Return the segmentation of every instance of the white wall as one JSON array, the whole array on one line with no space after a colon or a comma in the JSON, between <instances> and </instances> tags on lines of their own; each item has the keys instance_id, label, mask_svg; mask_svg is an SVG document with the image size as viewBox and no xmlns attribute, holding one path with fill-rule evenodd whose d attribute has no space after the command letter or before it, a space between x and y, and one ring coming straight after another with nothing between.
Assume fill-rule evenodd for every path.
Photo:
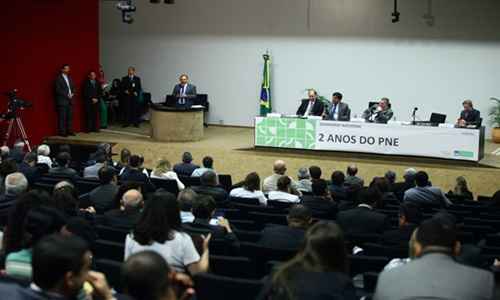
<instances>
[{"instance_id":1,"label":"white wall","mask_svg":"<svg viewBox=\"0 0 500 300\"><path fill-rule=\"evenodd\" d=\"M342 91L354 114L360 114L369 101L385 96L390 97L398 120L408 120L413 107L419 106L419 117L426 120L431 112L444 112L453 121L460 112L462 99L471 98L484 115L490 104L489 97L500 95L500 0L435 0L432 4L432 11L436 18L434 27L427 26L421 16L428 10L428 1L400 0L401 22L393 25L390 20L392 0L281 0L177 0L175 5L151 4L145 0L136 0L138 7L133 25L121 24L121 16L110 1L101 2L101 59L108 78L124 76L128 65L134 65L142 78L145 89L152 92L154 99L158 100L171 91L180 73L188 73L199 92L208 93L211 106L209 122L236 125L252 125L253 118L259 111L258 103L262 73L262 54L268 49L272 56L272 77L273 107L276 112L294 113L305 88L316 87L321 94L328 95L335 91ZM308 19L308 1L310 14Z\"/></svg>"}]
</instances>

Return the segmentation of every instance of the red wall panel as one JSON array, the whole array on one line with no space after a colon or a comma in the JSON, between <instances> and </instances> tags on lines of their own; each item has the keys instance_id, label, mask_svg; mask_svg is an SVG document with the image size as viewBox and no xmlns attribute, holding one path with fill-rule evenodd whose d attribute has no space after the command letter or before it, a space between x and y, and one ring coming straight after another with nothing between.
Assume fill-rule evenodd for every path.
<instances>
[{"instance_id":1,"label":"red wall panel","mask_svg":"<svg viewBox=\"0 0 500 300\"><path fill-rule=\"evenodd\" d=\"M59 71L61 65L66 63L70 64L78 95L74 101L74 130L79 132L82 128L82 102L78 92L81 88L81 84L90 70L99 68L99 0L23 0L23 1L7 1L0 12L0 93L15 88L19 89L19 97L33 102L33 107L22 111L21 116L29 138L32 143L39 143L44 137L56 134L57 130L57 121L54 98L54 80ZM5 111L6 97L0 95L0 110ZM4 127L6 122L1 122L0 126Z\"/></svg>"}]
</instances>

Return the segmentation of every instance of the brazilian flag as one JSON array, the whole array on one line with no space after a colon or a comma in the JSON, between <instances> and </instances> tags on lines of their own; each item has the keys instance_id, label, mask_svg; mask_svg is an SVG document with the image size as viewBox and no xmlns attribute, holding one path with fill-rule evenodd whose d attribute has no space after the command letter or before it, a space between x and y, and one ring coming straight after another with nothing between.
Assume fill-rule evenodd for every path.
<instances>
[{"instance_id":1,"label":"brazilian flag","mask_svg":"<svg viewBox=\"0 0 500 300\"><path fill-rule=\"evenodd\" d=\"M268 54L264 54L263 57L264 61L263 80L261 88L260 105L260 116L264 116L272 111L271 102L271 98L270 65L270 55Z\"/></svg>"}]
</instances>

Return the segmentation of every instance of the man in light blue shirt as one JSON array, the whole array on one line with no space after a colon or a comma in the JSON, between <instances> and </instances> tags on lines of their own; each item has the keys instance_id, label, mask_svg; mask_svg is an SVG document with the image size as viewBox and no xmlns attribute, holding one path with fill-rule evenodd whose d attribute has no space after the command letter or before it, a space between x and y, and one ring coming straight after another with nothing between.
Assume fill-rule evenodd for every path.
<instances>
[{"instance_id":1,"label":"man in light blue shirt","mask_svg":"<svg viewBox=\"0 0 500 300\"><path fill-rule=\"evenodd\" d=\"M195 169L191 175L191 177L201 177L204 173L208 171L213 171L215 174L215 170L213 168L213 158L209 156L205 156L202 161L202 163L203 167L202 167Z\"/></svg>"},{"instance_id":2,"label":"man in light blue shirt","mask_svg":"<svg viewBox=\"0 0 500 300\"><path fill-rule=\"evenodd\" d=\"M410 189L405 192L403 200L405 202L410 202L415 204L421 207L426 207L430 206L437 207L448 206L452 204L451 202L442 191L442 190L436 187L431 186L428 175L425 171L419 171L415 176L416 187Z\"/></svg>"}]
</instances>

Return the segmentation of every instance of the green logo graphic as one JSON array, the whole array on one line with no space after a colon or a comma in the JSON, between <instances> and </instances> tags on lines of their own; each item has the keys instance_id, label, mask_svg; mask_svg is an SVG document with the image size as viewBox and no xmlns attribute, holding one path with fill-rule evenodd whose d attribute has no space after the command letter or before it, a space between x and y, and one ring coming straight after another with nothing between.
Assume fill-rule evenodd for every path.
<instances>
[{"instance_id":1,"label":"green logo graphic","mask_svg":"<svg viewBox=\"0 0 500 300\"><path fill-rule=\"evenodd\" d=\"M255 127L256 141L256 146L276 147L302 149L315 149L317 120L313 120L293 118L274 118L257 118Z\"/></svg>"}]
</instances>

